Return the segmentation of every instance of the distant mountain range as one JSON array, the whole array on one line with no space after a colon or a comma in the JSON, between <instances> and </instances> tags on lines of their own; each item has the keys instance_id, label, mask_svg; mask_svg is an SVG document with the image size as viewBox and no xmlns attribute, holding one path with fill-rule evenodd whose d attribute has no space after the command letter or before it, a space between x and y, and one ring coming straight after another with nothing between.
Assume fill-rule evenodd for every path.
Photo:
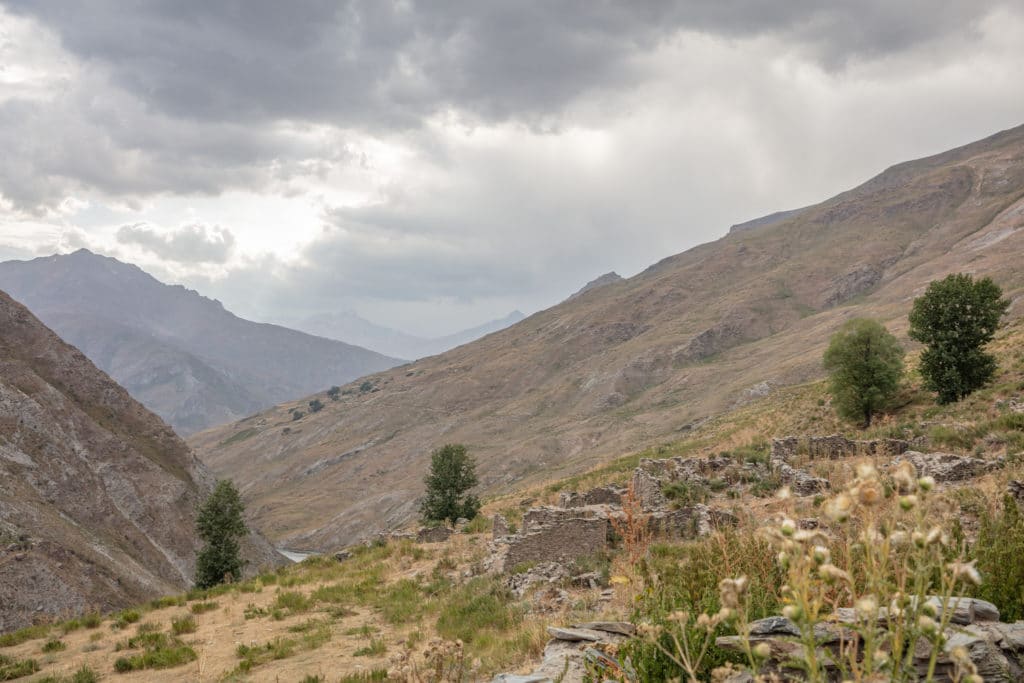
<instances>
[{"instance_id":1,"label":"distant mountain range","mask_svg":"<svg viewBox=\"0 0 1024 683\"><path fill-rule=\"evenodd\" d=\"M403 361L353 345L273 325L247 321L232 314L219 303L183 287L163 284L137 267L81 249L71 254L0 263L0 288L24 304L49 327L80 350L139 400L184 435L237 419L286 400L295 399L399 364Z\"/></svg>"},{"instance_id":2,"label":"distant mountain range","mask_svg":"<svg viewBox=\"0 0 1024 683\"><path fill-rule=\"evenodd\" d=\"M438 354L505 328L526 317L517 309L504 317L444 337L428 338L416 336L375 324L350 311L320 314L299 319L285 321L289 326L308 333L342 341L371 349L390 356L413 360Z\"/></svg>"},{"instance_id":3,"label":"distant mountain range","mask_svg":"<svg viewBox=\"0 0 1024 683\"><path fill-rule=\"evenodd\" d=\"M476 458L483 493L510 491L590 468L603 459L673 440L697 420L726 411L756 393L822 376L821 355L831 333L852 316L875 316L906 341L906 317L912 301L932 280L960 270L993 277L1014 302L1010 316L1021 316L1024 274L1024 130L1024 125L952 151L894 166L857 187L812 206L746 223L718 240L664 259L634 277L604 284L498 332L445 353L368 377L374 391L359 392L355 386L321 411L292 422L285 406L197 435L190 440L201 457L219 474L237 478L265 533L296 548L330 548L405 522L415 515L431 450L446 443L465 443Z\"/></svg>"},{"instance_id":4,"label":"distant mountain range","mask_svg":"<svg viewBox=\"0 0 1024 683\"><path fill-rule=\"evenodd\" d=\"M180 591L191 585L200 542L195 532L196 510L212 489L213 477L178 436L81 354L50 331L24 307L0 291L0 633L47 619L60 619L94 610L110 611ZM242 546L251 571L285 562L260 536L250 535Z\"/></svg>"}]
</instances>

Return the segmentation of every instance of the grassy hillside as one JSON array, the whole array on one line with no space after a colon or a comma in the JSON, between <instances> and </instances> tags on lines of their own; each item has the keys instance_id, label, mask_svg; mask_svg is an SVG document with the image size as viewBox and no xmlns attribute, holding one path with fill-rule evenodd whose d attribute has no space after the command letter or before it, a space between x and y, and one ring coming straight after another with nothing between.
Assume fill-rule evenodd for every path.
<instances>
[{"instance_id":1,"label":"grassy hillside","mask_svg":"<svg viewBox=\"0 0 1024 683\"><path fill-rule=\"evenodd\" d=\"M195 436L190 442L218 475L235 477L260 524L272 537L294 547L325 548L369 535L413 516L430 450L447 442L464 442L479 459L482 482L488 492L510 491L537 477L581 472L622 452L679 439L688 425L727 411L757 395L821 377L821 354L830 334L847 318L866 315L881 319L902 336L910 303L932 279L963 270L993 277L1016 302L1024 292L1024 229L1024 126L953 151L893 167L855 189L771 223L735 233L659 262L635 277L593 290L466 346L383 373L349 386L350 393L313 415L305 407L310 397ZM292 408L307 413L294 422ZM245 438L233 438L249 429L257 430ZM1018 302L1010 315L1022 314Z\"/></svg>"}]
</instances>

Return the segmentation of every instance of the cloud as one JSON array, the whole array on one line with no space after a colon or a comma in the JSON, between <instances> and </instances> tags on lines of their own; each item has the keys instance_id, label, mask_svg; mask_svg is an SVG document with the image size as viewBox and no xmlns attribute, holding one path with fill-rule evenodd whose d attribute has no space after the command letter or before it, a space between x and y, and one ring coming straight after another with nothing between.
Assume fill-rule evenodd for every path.
<instances>
[{"instance_id":1,"label":"cloud","mask_svg":"<svg viewBox=\"0 0 1024 683\"><path fill-rule=\"evenodd\" d=\"M393 325L450 312L452 330L507 312L548 306L604 271L630 272L723 233L731 223L817 201L858 183L891 163L947 149L1024 121L1024 91L1017 86L1024 63L1024 7L1000 0L858 0L854 2L730 0L646 1L624 3L373 0L239 3L6 0L0 17L0 231L15 223L82 229L90 242L219 297L230 307L267 319L299 307L313 312L342 306ZM166 230L174 224L202 228L202 235ZM230 226L230 245L211 226Z\"/></svg>"},{"instance_id":2,"label":"cloud","mask_svg":"<svg viewBox=\"0 0 1024 683\"><path fill-rule=\"evenodd\" d=\"M186 225L169 232L159 231L152 227L144 224L122 226L116 233L116 238L119 243L127 245L137 245L166 260L182 263L208 263L223 264L230 258L236 239L230 230L218 226Z\"/></svg>"}]
</instances>

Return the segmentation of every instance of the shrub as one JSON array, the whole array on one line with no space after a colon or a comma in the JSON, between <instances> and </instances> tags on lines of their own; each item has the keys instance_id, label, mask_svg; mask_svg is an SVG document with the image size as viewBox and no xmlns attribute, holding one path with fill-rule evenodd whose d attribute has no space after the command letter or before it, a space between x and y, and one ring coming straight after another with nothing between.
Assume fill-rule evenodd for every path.
<instances>
[{"instance_id":1,"label":"shrub","mask_svg":"<svg viewBox=\"0 0 1024 683\"><path fill-rule=\"evenodd\" d=\"M188 633L194 633L197 629L197 625L194 617L190 615L187 615L180 618L172 619L171 626L171 632L175 635L180 635Z\"/></svg>"},{"instance_id":2,"label":"shrub","mask_svg":"<svg viewBox=\"0 0 1024 683\"><path fill-rule=\"evenodd\" d=\"M51 638L44 643L41 649L42 652L47 653L59 652L65 650L67 646L63 641L55 638Z\"/></svg>"},{"instance_id":3,"label":"shrub","mask_svg":"<svg viewBox=\"0 0 1024 683\"><path fill-rule=\"evenodd\" d=\"M274 606L277 609L287 610L292 613L304 612L310 608L311 604L310 600L303 593L295 591L284 591L277 594Z\"/></svg>"},{"instance_id":4,"label":"shrub","mask_svg":"<svg viewBox=\"0 0 1024 683\"><path fill-rule=\"evenodd\" d=\"M332 386L326 393L329 398L334 401L340 400L339 399L341 392L340 387L336 386Z\"/></svg>"},{"instance_id":5,"label":"shrub","mask_svg":"<svg viewBox=\"0 0 1024 683\"><path fill-rule=\"evenodd\" d=\"M85 628L90 629L98 628L102 622L102 616L97 612L92 612L85 615L81 618L82 623Z\"/></svg>"},{"instance_id":6,"label":"shrub","mask_svg":"<svg viewBox=\"0 0 1024 683\"><path fill-rule=\"evenodd\" d=\"M218 608L218 603L213 601L206 601L204 602L198 602L194 603L190 606L190 610L193 614L200 615L214 610Z\"/></svg>"},{"instance_id":7,"label":"shrub","mask_svg":"<svg viewBox=\"0 0 1024 683\"><path fill-rule=\"evenodd\" d=\"M185 664L198 659L195 651L190 647L177 642L161 647L152 648L139 655L127 657L121 657L116 660L114 666L115 670L121 673L131 671L149 669L160 669L171 668Z\"/></svg>"},{"instance_id":8,"label":"shrub","mask_svg":"<svg viewBox=\"0 0 1024 683\"><path fill-rule=\"evenodd\" d=\"M314 413L318 412L323 409L324 405L319 399L312 399L308 404L310 413Z\"/></svg>"},{"instance_id":9,"label":"shrub","mask_svg":"<svg viewBox=\"0 0 1024 683\"><path fill-rule=\"evenodd\" d=\"M141 615L139 611L132 609L126 609L116 615L110 627L115 630L120 630L125 628L129 625L137 622L141 619Z\"/></svg>"},{"instance_id":10,"label":"shrub","mask_svg":"<svg viewBox=\"0 0 1024 683\"><path fill-rule=\"evenodd\" d=\"M99 680L99 675L87 665L84 665L77 670L76 670L70 679L71 683L97 683Z\"/></svg>"}]
</instances>

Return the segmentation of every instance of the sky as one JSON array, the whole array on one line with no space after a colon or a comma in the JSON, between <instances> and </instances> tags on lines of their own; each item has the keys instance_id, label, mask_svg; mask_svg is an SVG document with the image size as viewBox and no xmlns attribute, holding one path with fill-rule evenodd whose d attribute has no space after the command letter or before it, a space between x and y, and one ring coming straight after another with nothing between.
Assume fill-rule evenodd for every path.
<instances>
[{"instance_id":1,"label":"sky","mask_svg":"<svg viewBox=\"0 0 1024 683\"><path fill-rule=\"evenodd\" d=\"M429 337L448 333L520 310L529 313L557 303L597 275L614 270L627 277L672 254L722 236L732 224L824 200L901 161L933 154L1024 123L1024 3L1019 0L798 0L562 1L247 1L0 0L0 260L88 249L137 264L164 281L185 284L252 320L285 321L316 313L349 310L380 324Z\"/></svg>"}]
</instances>

